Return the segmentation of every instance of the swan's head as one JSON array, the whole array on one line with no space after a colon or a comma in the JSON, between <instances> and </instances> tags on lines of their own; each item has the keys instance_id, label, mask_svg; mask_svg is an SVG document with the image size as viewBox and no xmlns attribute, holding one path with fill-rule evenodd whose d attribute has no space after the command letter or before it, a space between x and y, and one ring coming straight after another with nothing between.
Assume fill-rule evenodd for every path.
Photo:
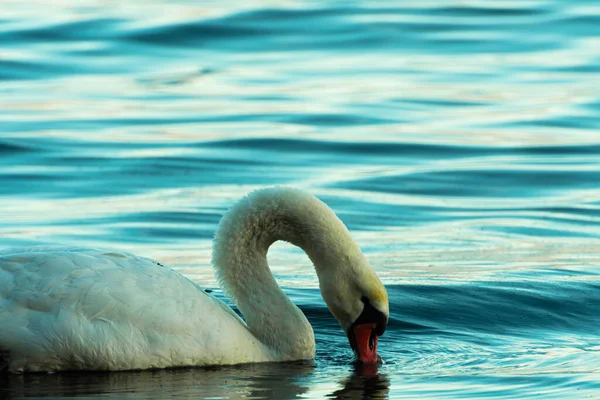
<instances>
[{"instance_id":1,"label":"swan's head","mask_svg":"<svg viewBox=\"0 0 600 400\"><path fill-rule=\"evenodd\" d=\"M351 346L360 362L374 364L378 362L377 349L378 339L385 331L389 317L389 307L387 291L373 270L361 256L362 260L357 265L349 268L336 268L337 273L329 275L320 280L321 292L330 310L345 331Z\"/></svg>"},{"instance_id":2,"label":"swan's head","mask_svg":"<svg viewBox=\"0 0 600 400\"><path fill-rule=\"evenodd\" d=\"M270 245L277 240L287 241L304 249L314 265L319 278L319 285L325 302L346 333L352 347L361 362L373 364L378 361L377 352L378 337L384 333L389 317L388 295L385 288L353 239L345 225L325 203L313 196L297 189L287 188L268 188L254 192L236 204L223 218L216 236L213 257L215 267L225 287L235 286L234 292L244 293L246 287L240 284L247 281L237 276L248 276L250 273L232 272L235 267L247 265L246 257L258 254L264 258ZM236 246L243 250L235 253ZM264 265L266 271L267 264L265 258Z\"/></svg>"}]
</instances>

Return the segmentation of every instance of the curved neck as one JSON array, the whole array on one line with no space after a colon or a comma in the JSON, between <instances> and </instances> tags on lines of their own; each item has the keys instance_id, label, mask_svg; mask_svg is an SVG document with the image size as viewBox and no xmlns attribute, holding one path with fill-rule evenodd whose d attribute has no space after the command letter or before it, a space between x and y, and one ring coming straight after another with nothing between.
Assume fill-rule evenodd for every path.
<instances>
[{"instance_id":1,"label":"curved neck","mask_svg":"<svg viewBox=\"0 0 600 400\"><path fill-rule=\"evenodd\" d=\"M213 248L213 262L219 282L228 295L236 302L251 332L263 343L277 352L279 358L313 358L315 346L312 329L303 313L290 301L277 284L266 261L268 249L275 241L284 240L300 247L306 252L315 266L319 278L328 270L328 266L353 257L362 257L360 250L351 238L345 226L326 205L314 197L298 190L285 188L274 188L254 192L241 200L225 214L216 233Z\"/></svg>"}]
</instances>

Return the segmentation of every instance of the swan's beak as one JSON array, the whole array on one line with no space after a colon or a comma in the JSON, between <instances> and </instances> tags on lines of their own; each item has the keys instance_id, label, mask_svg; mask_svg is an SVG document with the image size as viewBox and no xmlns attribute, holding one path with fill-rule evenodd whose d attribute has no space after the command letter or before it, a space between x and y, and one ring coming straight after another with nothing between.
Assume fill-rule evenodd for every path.
<instances>
[{"instance_id":1,"label":"swan's beak","mask_svg":"<svg viewBox=\"0 0 600 400\"><path fill-rule=\"evenodd\" d=\"M388 322L388 316L372 306L367 298L363 297L361 300L364 304L364 308L359 316L346 331L350 344L360 361L366 364L377 364L378 360L377 349L378 337L384 333Z\"/></svg>"},{"instance_id":2,"label":"swan's beak","mask_svg":"<svg viewBox=\"0 0 600 400\"><path fill-rule=\"evenodd\" d=\"M357 325L351 328L351 334L348 335L351 346L355 351L360 361L366 364L376 364L378 360L377 351L378 336L375 331L377 327L377 323L366 323Z\"/></svg>"}]
</instances>

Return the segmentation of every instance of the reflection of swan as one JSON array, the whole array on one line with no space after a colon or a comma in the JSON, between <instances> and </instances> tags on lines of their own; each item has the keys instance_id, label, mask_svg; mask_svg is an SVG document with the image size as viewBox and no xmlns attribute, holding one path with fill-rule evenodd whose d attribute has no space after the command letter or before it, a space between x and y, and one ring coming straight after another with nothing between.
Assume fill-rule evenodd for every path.
<instances>
[{"instance_id":1,"label":"reflection of swan","mask_svg":"<svg viewBox=\"0 0 600 400\"><path fill-rule=\"evenodd\" d=\"M296 189L272 188L254 192L237 203L223 218L216 233L213 250L213 261L220 284L237 303L245 322L222 302L206 294L195 284L176 272L154 261L126 253L74 248L42 248L14 249L0 253L0 354L10 371L83 369L94 370L120 370L306 359L314 357L315 343L312 328L303 314L280 289L269 270L266 257L269 246L277 240L286 240L304 249L315 266L322 294L330 310L346 332L352 346L361 360L368 363L376 362L377 337L383 333L388 317L388 294L343 224L326 205L314 197Z\"/></svg>"},{"instance_id":2,"label":"reflection of swan","mask_svg":"<svg viewBox=\"0 0 600 400\"><path fill-rule=\"evenodd\" d=\"M273 399L296 399L309 391L314 367L312 360L289 363L264 363L233 366L224 366L217 368L183 368L160 370L87 373L76 372L53 374L26 374L22 375L0 374L0 392L4 399L20 399L32 397L61 398L83 397L88 398L106 397L126 399L204 398L215 398L237 400L252 398Z\"/></svg>"},{"instance_id":3,"label":"reflection of swan","mask_svg":"<svg viewBox=\"0 0 600 400\"><path fill-rule=\"evenodd\" d=\"M356 365L352 374L343 382L344 388L336 391L327 397L329 398L342 399L356 399L364 400L371 399L376 400L388 398L389 392L390 381L387 375L378 373L376 365Z\"/></svg>"}]
</instances>

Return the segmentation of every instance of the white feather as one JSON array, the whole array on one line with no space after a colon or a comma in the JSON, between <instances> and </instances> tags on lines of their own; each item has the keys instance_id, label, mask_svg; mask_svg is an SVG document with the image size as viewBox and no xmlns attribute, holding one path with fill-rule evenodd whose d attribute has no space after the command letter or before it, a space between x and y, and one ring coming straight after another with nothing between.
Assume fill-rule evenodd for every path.
<instances>
[{"instance_id":1,"label":"white feather","mask_svg":"<svg viewBox=\"0 0 600 400\"><path fill-rule=\"evenodd\" d=\"M387 295L381 300L385 290L351 238L345 227L327 206L315 198L298 190L278 188L258 191L243 199L225 215L216 234L213 261L221 284L236 301L248 324L241 319L223 302L205 293L199 286L175 271L152 260L127 253L68 247L40 247L8 249L0 252L0 356L6 359L9 371L108 370L144 369L183 366L217 365L312 358L316 349L312 328L301 311L285 296L270 273L266 260L267 248L278 239L288 240L303 247L316 265L324 296L333 313L344 327L358 317L361 297L366 292L379 302L380 308L387 313Z\"/></svg>"},{"instance_id":2,"label":"white feather","mask_svg":"<svg viewBox=\"0 0 600 400\"><path fill-rule=\"evenodd\" d=\"M125 253L110 253L93 249L47 248L34 247L29 249L15 249L0 252L0 347L10 352L10 371L30 371L74 369L105 370L139 369L194 365L228 364L273 360L271 352L250 334L244 322L228 307L173 270L150 260Z\"/></svg>"}]
</instances>

